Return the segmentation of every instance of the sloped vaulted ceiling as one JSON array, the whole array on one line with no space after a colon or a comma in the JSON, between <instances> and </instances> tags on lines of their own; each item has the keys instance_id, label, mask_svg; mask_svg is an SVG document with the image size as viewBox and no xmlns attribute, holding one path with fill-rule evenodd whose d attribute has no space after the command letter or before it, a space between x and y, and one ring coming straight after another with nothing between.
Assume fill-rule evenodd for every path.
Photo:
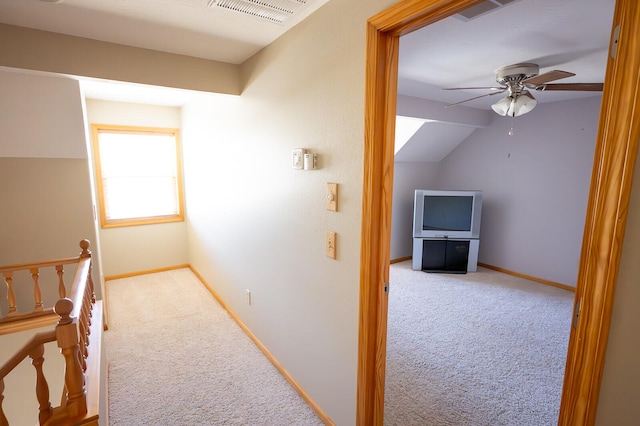
<instances>
[{"instance_id":1,"label":"sloped vaulted ceiling","mask_svg":"<svg viewBox=\"0 0 640 426\"><path fill-rule=\"evenodd\" d=\"M485 90L442 90L443 88L496 86L495 71L502 66L531 61L540 66L540 73L556 69L574 72L576 76L560 80L564 83L584 82L589 83L601 83L604 79L614 5L610 0L489 0L484 3L495 3L496 7L471 18L455 15L400 38L400 53L398 94L441 102L443 109L445 104L458 102L490 92ZM442 135L446 128L430 131L425 130L418 133L397 153L396 161L438 161L431 153L442 155L443 147L436 147L439 143L455 149L454 132L463 142L466 132L449 125L450 135ZM543 103L592 96L600 96L599 92L546 91L532 93L539 103ZM460 111L469 108L492 112L490 106L500 98L489 96L446 109ZM420 110L406 111L397 114L430 119ZM420 149L411 145L420 143Z\"/></svg>"}]
</instances>

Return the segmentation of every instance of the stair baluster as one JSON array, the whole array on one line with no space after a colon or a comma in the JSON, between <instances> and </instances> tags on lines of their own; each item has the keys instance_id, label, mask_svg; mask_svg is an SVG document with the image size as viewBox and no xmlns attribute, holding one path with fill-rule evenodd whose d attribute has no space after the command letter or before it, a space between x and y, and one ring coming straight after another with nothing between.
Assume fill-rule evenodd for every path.
<instances>
[{"instance_id":1,"label":"stair baluster","mask_svg":"<svg viewBox=\"0 0 640 426\"><path fill-rule=\"evenodd\" d=\"M42 344L35 347L33 351L29 355L32 360L32 364L36 370L36 394L39 405L39 423L42 424L51 417L53 410L49 398L50 394L49 391L49 387L43 372L44 354L44 345Z\"/></svg>"},{"instance_id":2,"label":"stair baluster","mask_svg":"<svg viewBox=\"0 0 640 426\"><path fill-rule=\"evenodd\" d=\"M2 403L4 399L4 380L0 378L0 426L9 426L8 421L4 412L3 411L2 407Z\"/></svg>"},{"instance_id":3,"label":"stair baluster","mask_svg":"<svg viewBox=\"0 0 640 426\"><path fill-rule=\"evenodd\" d=\"M30 271L33 278L34 284L34 297L35 305L34 312L39 312L43 311L43 304L40 286L39 285L39 268L31 268Z\"/></svg>"},{"instance_id":4,"label":"stair baluster","mask_svg":"<svg viewBox=\"0 0 640 426\"><path fill-rule=\"evenodd\" d=\"M3 272L5 284L7 285L7 295L9 311L7 317L17 315L17 310L16 299L13 287L13 272Z\"/></svg>"},{"instance_id":5,"label":"stair baluster","mask_svg":"<svg viewBox=\"0 0 640 426\"><path fill-rule=\"evenodd\" d=\"M61 298L65 298L66 296L66 289L63 278L64 270L64 266L62 265L56 265L55 269L56 269L58 277L59 277L59 288L58 286L59 293L59 297Z\"/></svg>"}]
</instances>

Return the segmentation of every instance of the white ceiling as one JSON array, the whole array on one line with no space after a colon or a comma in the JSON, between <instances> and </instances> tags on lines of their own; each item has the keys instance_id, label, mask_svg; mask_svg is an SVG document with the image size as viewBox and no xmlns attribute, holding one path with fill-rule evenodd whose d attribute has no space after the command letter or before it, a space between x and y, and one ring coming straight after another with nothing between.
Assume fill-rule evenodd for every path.
<instances>
[{"instance_id":1,"label":"white ceiling","mask_svg":"<svg viewBox=\"0 0 640 426\"><path fill-rule=\"evenodd\" d=\"M236 64L240 64L283 34L329 0L273 0L280 3L304 3L292 17L280 24L217 7L208 7L208 0L0 0L0 23L20 26L115 43Z\"/></svg>"},{"instance_id":2,"label":"white ceiling","mask_svg":"<svg viewBox=\"0 0 640 426\"><path fill-rule=\"evenodd\" d=\"M470 20L455 15L400 38L399 93L450 103L460 101L489 92L480 90L460 91L446 91L441 89L458 87L496 86L495 70L503 66L526 62L537 63L541 73L556 69L573 72L576 76L557 81L563 83L586 82L603 83L613 16L614 0L517 0ZM594 95L588 92L548 91L532 93L540 103ZM498 99L490 97L464 104L467 106L489 109Z\"/></svg>"},{"instance_id":3,"label":"white ceiling","mask_svg":"<svg viewBox=\"0 0 640 426\"><path fill-rule=\"evenodd\" d=\"M571 71L576 76L556 81L564 83L602 83L604 80L615 1L611 0L516 0L471 19L455 15L400 38L400 49L398 94L439 101L445 104L458 102L493 92L489 90L443 90L443 88L500 86L495 82L495 72L499 67L526 62L539 64L540 74L553 70ZM439 161L473 132L468 126L428 122L396 153L396 161ZM539 103L599 96L601 92L555 91L533 91L533 95ZM473 100L451 108L471 107L491 111L491 105L506 95L506 93ZM507 3L503 0L491 0L497 3Z\"/></svg>"},{"instance_id":4,"label":"white ceiling","mask_svg":"<svg viewBox=\"0 0 640 426\"><path fill-rule=\"evenodd\" d=\"M395 162L404 162L427 161L438 162L443 159L475 130L474 127L434 121L428 121L423 124L411 138L400 148L396 147Z\"/></svg>"},{"instance_id":5,"label":"white ceiling","mask_svg":"<svg viewBox=\"0 0 640 426\"><path fill-rule=\"evenodd\" d=\"M486 0L508 4L470 20L456 15L401 37L398 93L448 103L457 102L486 93L478 90L444 91L444 87L481 86L495 86L495 70L502 66L523 62L534 62L540 66L540 74L557 68L577 74L560 82L603 82L615 0ZM190 56L237 64L242 63L330 0L310 0L282 25L215 7L207 7L208 0L64 0L58 3L45 0L0 0L0 23L15 25ZM429 131L422 129L397 154L399 158L427 161L435 161L453 148L466 137L468 130L428 123ZM89 97L128 101L179 105L192 97L195 93L164 90L159 93L147 86L124 87L120 84L114 88L103 82L83 82L83 88ZM591 92L533 92L539 103L595 95ZM464 103L464 107L487 109L502 96L491 96Z\"/></svg>"}]
</instances>

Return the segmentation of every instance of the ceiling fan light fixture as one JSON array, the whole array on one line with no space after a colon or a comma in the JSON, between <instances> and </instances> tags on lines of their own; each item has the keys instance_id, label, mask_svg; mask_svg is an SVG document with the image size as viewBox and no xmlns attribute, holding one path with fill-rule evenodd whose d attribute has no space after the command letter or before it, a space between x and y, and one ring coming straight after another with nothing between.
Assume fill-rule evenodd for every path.
<instances>
[{"instance_id":1,"label":"ceiling fan light fixture","mask_svg":"<svg viewBox=\"0 0 640 426\"><path fill-rule=\"evenodd\" d=\"M491 106L496 113L502 116L516 117L530 112L537 104L537 100L533 97L529 91L523 91L522 93L511 95L502 99Z\"/></svg>"},{"instance_id":2,"label":"ceiling fan light fixture","mask_svg":"<svg viewBox=\"0 0 640 426\"><path fill-rule=\"evenodd\" d=\"M509 113L509 115L514 117L522 115L527 113L531 111L537 104L537 100L533 97L529 91L525 91L519 95L512 104L512 109Z\"/></svg>"},{"instance_id":3,"label":"ceiling fan light fixture","mask_svg":"<svg viewBox=\"0 0 640 426\"><path fill-rule=\"evenodd\" d=\"M511 96L509 96L502 99L495 103L491 106L494 111L498 114L502 116L505 116L509 110L510 106L511 106L512 100Z\"/></svg>"}]
</instances>

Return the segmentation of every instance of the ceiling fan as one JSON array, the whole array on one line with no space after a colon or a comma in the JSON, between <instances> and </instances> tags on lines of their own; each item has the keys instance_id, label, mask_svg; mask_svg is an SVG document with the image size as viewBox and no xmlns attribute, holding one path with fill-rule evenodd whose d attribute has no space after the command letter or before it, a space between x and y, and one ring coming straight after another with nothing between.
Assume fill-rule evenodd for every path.
<instances>
[{"instance_id":1,"label":"ceiling fan","mask_svg":"<svg viewBox=\"0 0 640 426\"><path fill-rule=\"evenodd\" d=\"M553 90L584 91L602 91L604 83L572 83L548 84L550 82L573 76L574 73L558 70L553 70L539 75L539 65L531 63L520 63L499 68L496 72L496 81L501 87L471 87L447 88L443 90L462 90L473 89L492 90L492 92L458 102L446 105L446 107L458 105L472 100L507 92L507 96L499 101L492 105L492 109L500 115L514 117L524 114L530 111L537 105L537 101L528 90L542 91Z\"/></svg>"}]
</instances>

